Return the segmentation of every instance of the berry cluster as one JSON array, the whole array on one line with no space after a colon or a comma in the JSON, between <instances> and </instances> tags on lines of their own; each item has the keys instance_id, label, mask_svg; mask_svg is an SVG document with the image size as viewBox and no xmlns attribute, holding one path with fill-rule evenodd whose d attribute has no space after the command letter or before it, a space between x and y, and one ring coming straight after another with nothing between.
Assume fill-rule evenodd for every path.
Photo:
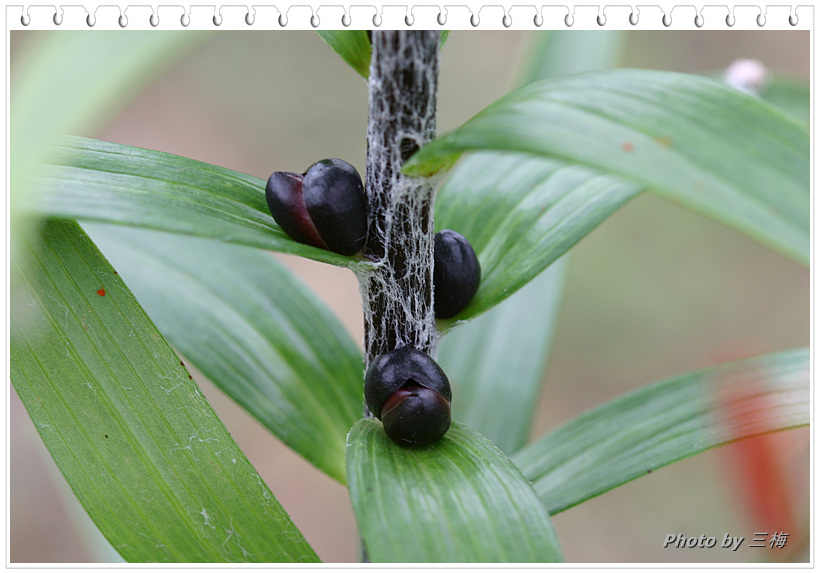
<instances>
[{"instance_id":1,"label":"berry cluster","mask_svg":"<svg viewBox=\"0 0 820 573\"><path fill-rule=\"evenodd\" d=\"M266 198L271 214L279 226L295 241L349 256L359 254L366 244L369 222L366 196L360 175L352 165L340 159L325 159L311 165L304 173L274 172L267 181ZM372 361L365 376L365 399L368 407L383 424L386 434L400 446L421 447L435 442L445 434L450 425L451 390L448 378L436 362L424 352L412 347L402 347L383 354ZM433 280L434 310L437 318L452 318L467 307L478 289L481 274L479 262L472 247L465 237L452 230L444 230L435 234Z\"/></svg>"}]
</instances>

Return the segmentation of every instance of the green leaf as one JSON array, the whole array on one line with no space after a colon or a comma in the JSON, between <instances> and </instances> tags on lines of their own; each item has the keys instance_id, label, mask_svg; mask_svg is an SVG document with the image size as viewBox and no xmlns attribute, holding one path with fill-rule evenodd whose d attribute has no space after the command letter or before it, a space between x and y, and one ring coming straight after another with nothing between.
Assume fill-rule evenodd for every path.
<instances>
[{"instance_id":1,"label":"green leaf","mask_svg":"<svg viewBox=\"0 0 820 573\"><path fill-rule=\"evenodd\" d=\"M454 418L478 430L507 454L517 451L527 440L558 316L561 294L565 280L567 259L563 258L520 290L484 315L446 335L441 343L438 359L447 372L458 398L453 405ZM623 35L619 32L551 31L535 35L528 64L518 81L525 84L544 78L610 67L618 58ZM470 180L481 160L466 161L456 168L461 185L456 188L451 181L439 197L439 223L463 225L468 221L452 222L451 217L459 214L459 208L453 209L447 203L460 193L468 200L487 181ZM499 192L490 195L491 184L487 186L488 194L480 199L487 202L508 199L507 175L503 167L498 171L505 174L491 179ZM534 229L525 225L502 229L509 236L519 237ZM524 202L519 213L525 217L538 212L530 202ZM518 269L506 267L506 278L515 276ZM496 160L500 154L488 154L482 156ZM548 202L543 195L540 207L546 207ZM618 200L610 205L614 209L621 204ZM518 187L513 193L526 191L524 187ZM480 227L474 226L471 232L478 232ZM531 254L538 259L538 251Z\"/></svg>"},{"instance_id":2,"label":"green leaf","mask_svg":"<svg viewBox=\"0 0 820 573\"><path fill-rule=\"evenodd\" d=\"M799 349L733 362L688 373L638 389L580 415L514 455L512 459L531 482L549 513L555 514L677 460L739 439L808 424L810 415L809 376L809 349Z\"/></svg>"},{"instance_id":3,"label":"green leaf","mask_svg":"<svg viewBox=\"0 0 820 573\"><path fill-rule=\"evenodd\" d=\"M44 442L82 504L112 545L130 562L226 562L317 561L317 557L230 436L181 363L111 267L75 222L48 222L43 229L41 245L28 243L20 248L35 264L24 271L14 260L11 267L23 291L11 314L11 379Z\"/></svg>"},{"instance_id":4,"label":"green leaf","mask_svg":"<svg viewBox=\"0 0 820 573\"><path fill-rule=\"evenodd\" d=\"M809 133L807 127L773 106L710 79L678 73L641 70L614 70L577 75L530 84L501 98L459 128L424 147L405 164L404 171L410 175L429 175L451 166L463 151L474 150L512 151L529 156L554 157L612 173L734 227L806 264L809 260Z\"/></svg>"},{"instance_id":5,"label":"green leaf","mask_svg":"<svg viewBox=\"0 0 820 573\"><path fill-rule=\"evenodd\" d=\"M17 190L18 176L28 172L58 135L80 132L88 133L97 128L128 104L151 79L177 61L198 43L212 36L204 32L198 33L168 31L161 33L141 31L128 32L100 31L91 34L81 31L54 31L40 36L30 36L23 44L15 66L17 72L11 93L12 114L10 128L13 145L10 149L14 177L12 189ZM15 202L27 200L26 193L15 193Z\"/></svg>"},{"instance_id":6,"label":"green leaf","mask_svg":"<svg viewBox=\"0 0 820 573\"><path fill-rule=\"evenodd\" d=\"M444 46L449 38L450 30L443 30L441 33L439 49L443 49Z\"/></svg>"},{"instance_id":7,"label":"green leaf","mask_svg":"<svg viewBox=\"0 0 820 573\"><path fill-rule=\"evenodd\" d=\"M224 168L166 153L89 139L72 137L59 147L64 152L53 156L51 165L45 166L36 179L44 194L36 206L31 206L38 214L89 221L113 223L189 235L299 255L316 260L353 269L370 268L367 262L295 242L276 225L267 207L263 180Z\"/></svg>"},{"instance_id":8,"label":"green leaf","mask_svg":"<svg viewBox=\"0 0 820 573\"><path fill-rule=\"evenodd\" d=\"M529 435L533 414L545 369L556 323L566 270L565 260L561 259L512 296L482 316L448 333L440 343L438 362L446 372L454 388L453 417L480 432L508 455L524 445Z\"/></svg>"},{"instance_id":9,"label":"green leaf","mask_svg":"<svg viewBox=\"0 0 820 573\"><path fill-rule=\"evenodd\" d=\"M371 55L371 43L367 35L367 30L321 30L316 33L358 73L367 80L369 73Z\"/></svg>"},{"instance_id":10,"label":"green leaf","mask_svg":"<svg viewBox=\"0 0 820 573\"><path fill-rule=\"evenodd\" d=\"M433 446L421 449L406 449L393 444L385 435L381 423L373 419L363 419L356 424L348 437L347 456L348 480L354 510L368 557L373 562L557 562L563 558L548 514L543 509L529 484L514 465L484 437L458 422L454 422L447 434Z\"/></svg>"},{"instance_id":11,"label":"green leaf","mask_svg":"<svg viewBox=\"0 0 820 573\"><path fill-rule=\"evenodd\" d=\"M438 321L445 331L457 321L474 317L512 294L560 257L613 212L639 193L642 187L618 177L604 174L592 169L547 158L513 153L481 152L466 158L450 176L438 193L435 206L435 227L452 229L464 235L471 243L479 259L482 275L479 289L471 303L454 319Z\"/></svg>"},{"instance_id":12,"label":"green leaf","mask_svg":"<svg viewBox=\"0 0 820 573\"><path fill-rule=\"evenodd\" d=\"M17 45L11 65L10 106L11 110L9 127L10 191L11 249L15 250L25 239L24 235L34 235L36 231L36 217L31 217L27 207L42 203L37 190L31 187L31 175L47 157L55 140L66 133L91 134L129 104L149 82L184 56L199 43L211 37L211 33L129 31L126 35L120 32L99 30L92 33L85 31L52 31L47 34L29 34ZM21 265L26 263L16 256Z\"/></svg>"},{"instance_id":13,"label":"green leaf","mask_svg":"<svg viewBox=\"0 0 820 573\"><path fill-rule=\"evenodd\" d=\"M372 48L367 30L321 30L316 33L358 73L364 78L368 80L372 52ZM449 35L449 31L442 31L439 48L443 47Z\"/></svg>"},{"instance_id":14,"label":"green leaf","mask_svg":"<svg viewBox=\"0 0 820 573\"><path fill-rule=\"evenodd\" d=\"M199 239L135 229L96 224L86 226L92 238L115 267L161 331L182 355L293 450L335 479L345 482L345 436L363 412L363 361L357 345L329 309L270 254L253 249Z\"/></svg>"},{"instance_id":15,"label":"green leaf","mask_svg":"<svg viewBox=\"0 0 820 573\"><path fill-rule=\"evenodd\" d=\"M776 77L771 81L766 83L759 95L761 99L774 105L790 114L800 121L808 125L810 121L811 107L811 95L809 82L804 80Z\"/></svg>"},{"instance_id":16,"label":"green leaf","mask_svg":"<svg viewBox=\"0 0 820 573\"><path fill-rule=\"evenodd\" d=\"M624 31L615 30L551 30L537 33L531 36L533 40L529 49L530 55L523 70L519 75L519 84L524 85L544 79L614 67L620 58L625 37Z\"/></svg>"}]
</instances>

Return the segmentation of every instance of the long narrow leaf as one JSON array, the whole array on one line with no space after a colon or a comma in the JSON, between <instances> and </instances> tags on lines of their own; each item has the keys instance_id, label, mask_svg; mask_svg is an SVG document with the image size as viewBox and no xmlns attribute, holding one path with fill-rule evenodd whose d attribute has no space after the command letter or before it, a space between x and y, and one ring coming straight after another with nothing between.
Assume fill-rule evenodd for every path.
<instances>
[{"instance_id":1,"label":"long narrow leaf","mask_svg":"<svg viewBox=\"0 0 820 573\"><path fill-rule=\"evenodd\" d=\"M777 77L772 81L767 83L761 91L760 98L776 106L790 114L803 123L808 124L810 120L811 110L811 92L809 82L795 79Z\"/></svg>"},{"instance_id":2,"label":"long narrow leaf","mask_svg":"<svg viewBox=\"0 0 820 573\"><path fill-rule=\"evenodd\" d=\"M447 373L454 390L453 417L480 432L508 455L514 452L524 445L529 435L533 413L548 357L566 273L566 264L562 258L511 297L481 316L447 334L441 341L438 358L439 363Z\"/></svg>"},{"instance_id":3,"label":"long narrow leaf","mask_svg":"<svg viewBox=\"0 0 820 573\"><path fill-rule=\"evenodd\" d=\"M111 31L99 31L92 34L81 31L53 31L40 36L29 35L16 52L11 98L11 145L13 207L31 199L22 189L23 178L48 151L55 138L67 133L90 133L130 102L150 80L176 62L198 43L208 38L211 34L167 31L163 33L134 31L127 34Z\"/></svg>"},{"instance_id":4,"label":"long narrow leaf","mask_svg":"<svg viewBox=\"0 0 820 573\"><path fill-rule=\"evenodd\" d=\"M293 241L275 223L267 207L264 192L265 182L261 179L205 163L166 153L90 139L72 137L66 139L51 161L51 165L45 166L35 180L43 194L37 204L31 206L38 214L89 221L109 222L201 237L299 255L316 260L350 268L365 268L365 262Z\"/></svg>"},{"instance_id":5,"label":"long narrow leaf","mask_svg":"<svg viewBox=\"0 0 820 573\"><path fill-rule=\"evenodd\" d=\"M427 175L452 165L462 152L470 150L493 150L559 158L574 163L591 166L652 188L655 192L734 227L806 264L809 259L809 133L807 127L773 106L707 78L668 72L640 70L614 70L577 75L530 84L500 99L453 132L433 142L412 156L403 170L410 175Z\"/></svg>"},{"instance_id":6,"label":"long narrow leaf","mask_svg":"<svg viewBox=\"0 0 820 573\"><path fill-rule=\"evenodd\" d=\"M188 360L292 449L340 482L345 480L344 452L346 435L363 411L363 362L359 349L332 313L299 281L268 253L233 245L151 231L95 224L87 226L90 234L127 283L160 330Z\"/></svg>"},{"instance_id":7,"label":"long narrow leaf","mask_svg":"<svg viewBox=\"0 0 820 573\"><path fill-rule=\"evenodd\" d=\"M436 227L455 230L465 236L475 249L481 265L482 275L478 292L471 302L454 320L440 321L442 329L447 329L456 320L467 319L479 314L511 295L565 253L599 224L642 190L641 186L596 170L551 159L512 153L482 152L465 158L439 191L435 207Z\"/></svg>"},{"instance_id":8,"label":"long narrow leaf","mask_svg":"<svg viewBox=\"0 0 820 573\"><path fill-rule=\"evenodd\" d=\"M225 562L316 561L317 557L230 436L177 357L141 309L118 276L75 222L48 222L43 229L43 244L20 247L34 264L27 268L11 263L23 292L11 314L11 379L44 442L82 504L117 551L130 562Z\"/></svg>"},{"instance_id":9,"label":"long narrow leaf","mask_svg":"<svg viewBox=\"0 0 820 573\"><path fill-rule=\"evenodd\" d=\"M616 65L620 57L626 34L618 30L550 30L532 36L532 42L529 49L530 55L518 79L520 85L525 85L536 81L573 74L610 68Z\"/></svg>"},{"instance_id":10,"label":"long narrow leaf","mask_svg":"<svg viewBox=\"0 0 820 573\"><path fill-rule=\"evenodd\" d=\"M688 373L638 389L581 415L514 455L513 460L533 485L544 505L552 515L675 461L736 440L764 433L806 425L809 421L809 353L806 348L753 358Z\"/></svg>"},{"instance_id":11,"label":"long narrow leaf","mask_svg":"<svg viewBox=\"0 0 820 573\"><path fill-rule=\"evenodd\" d=\"M323 30L317 32L323 41L340 56L358 73L364 78L368 78L371 58L371 44L366 30Z\"/></svg>"},{"instance_id":12,"label":"long narrow leaf","mask_svg":"<svg viewBox=\"0 0 820 573\"><path fill-rule=\"evenodd\" d=\"M24 241L24 236L36 233L36 216L32 217L27 207L40 205L42 201L30 177L52 150L51 145L65 133L86 134L92 133L132 101L149 82L212 34L168 31L162 33L134 31L125 34L113 31L53 31L46 34L26 33L14 50L10 69L11 79L9 128L10 192L11 247L13 251Z\"/></svg>"},{"instance_id":13,"label":"long narrow leaf","mask_svg":"<svg viewBox=\"0 0 820 573\"><path fill-rule=\"evenodd\" d=\"M511 462L483 436L461 424L455 422L444 438L433 446L417 450L398 447L387 438L380 423L373 419L364 419L357 423L349 435L347 453L348 480L354 510L368 557L375 562L555 562L563 559L550 519L529 484Z\"/></svg>"},{"instance_id":14,"label":"long narrow leaf","mask_svg":"<svg viewBox=\"0 0 820 573\"><path fill-rule=\"evenodd\" d=\"M456 419L478 430L508 455L526 443L548 357L566 275L566 256L495 308L446 335L441 342L438 360L448 373L457 397L453 405L453 414ZM622 36L619 32L551 31L535 35L528 64L517 80L522 84L560 75L611 67L618 57ZM473 195L480 181L470 182L475 163L467 161L455 167L463 184L457 188L447 185L439 204L443 211L454 194ZM527 232L522 229L500 225L498 231L520 237ZM509 194L504 175L495 179L501 196ZM448 223L458 211L445 210L444 222ZM522 210L531 209L533 205L523 202ZM509 277L518 269L508 268Z\"/></svg>"}]
</instances>

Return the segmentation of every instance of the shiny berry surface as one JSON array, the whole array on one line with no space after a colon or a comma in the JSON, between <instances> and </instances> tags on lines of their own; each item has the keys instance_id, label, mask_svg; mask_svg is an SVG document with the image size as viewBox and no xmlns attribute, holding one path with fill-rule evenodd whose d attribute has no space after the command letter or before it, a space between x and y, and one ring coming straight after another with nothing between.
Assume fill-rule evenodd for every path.
<instances>
[{"instance_id":1,"label":"shiny berry surface","mask_svg":"<svg viewBox=\"0 0 820 573\"><path fill-rule=\"evenodd\" d=\"M327 159L318 162L309 167L304 176L303 189L304 202L313 224L329 250L347 255L354 255L363 249L366 240L368 228L367 200L360 175L352 165L340 159Z\"/></svg>"},{"instance_id":2,"label":"shiny berry surface","mask_svg":"<svg viewBox=\"0 0 820 573\"><path fill-rule=\"evenodd\" d=\"M467 239L457 232L450 230L443 230L434 236L434 267L433 271L434 299L434 310L437 318L451 318L463 310L470 302L478 290L481 276L481 269L475 252Z\"/></svg>"},{"instance_id":3,"label":"shiny berry surface","mask_svg":"<svg viewBox=\"0 0 820 573\"><path fill-rule=\"evenodd\" d=\"M439 393L434 390L413 384L408 384L396 391L384 404L381 415L385 432L389 438L399 445L407 447L422 447L438 441L448 430L451 422L450 403Z\"/></svg>"},{"instance_id":4,"label":"shiny berry surface","mask_svg":"<svg viewBox=\"0 0 820 573\"><path fill-rule=\"evenodd\" d=\"M266 199L270 212L277 223L290 237L298 242L350 256L356 254L364 247L368 229L367 201L361 178L353 166L341 159L326 159L311 165L304 174L278 171L271 174L266 186Z\"/></svg>"},{"instance_id":5,"label":"shiny berry surface","mask_svg":"<svg viewBox=\"0 0 820 573\"><path fill-rule=\"evenodd\" d=\"M266 200L270 211L274 219L286 234L298 242L325 249L328 249L312 222L305 205L303 195L303 175L289 172L274 172L267 181L266 188Z\"/></svg>"},{"instance_id":6,"label":"shiny berry surface","mask_svg":"<svg viewBox=\"0 0 820 573\"><path fill-rule=\"evenodd\" d=\"M383 422L386 434L397 444L409 447L419 447L433 443L445 434L450 424L451 387L447 376L434 360L425 353L411 347L403 347L379 356L372 362L365 376L365 400L370 411Z\"/></svg>"}]
</instances>

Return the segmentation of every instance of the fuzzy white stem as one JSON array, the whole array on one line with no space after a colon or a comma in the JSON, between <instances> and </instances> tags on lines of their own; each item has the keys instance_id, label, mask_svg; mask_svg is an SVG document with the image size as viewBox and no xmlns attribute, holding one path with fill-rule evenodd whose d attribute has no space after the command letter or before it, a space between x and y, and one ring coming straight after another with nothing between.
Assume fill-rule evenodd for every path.
<instances>
[{"instance_id":1,"label":"fuzzy white stem","mask_svg":"<svg viewBox=\"0 0 820 573\"><path fill-rule=\"evenodd\" d=\"M369 204L370 230L364 256L377 264L376 269L359 277L365 319L365 352L367 365L378 355L403 346L413 346L434 356L438 340L432 301L434 182L427 178L410 178L401 173L401 166L411 154L436 137L436 99L439 62L439 31L373 31L372 36L372 55L369 80L369 114L367 138L368 147L365 185Z\"/></svg>"}]
</instances>

